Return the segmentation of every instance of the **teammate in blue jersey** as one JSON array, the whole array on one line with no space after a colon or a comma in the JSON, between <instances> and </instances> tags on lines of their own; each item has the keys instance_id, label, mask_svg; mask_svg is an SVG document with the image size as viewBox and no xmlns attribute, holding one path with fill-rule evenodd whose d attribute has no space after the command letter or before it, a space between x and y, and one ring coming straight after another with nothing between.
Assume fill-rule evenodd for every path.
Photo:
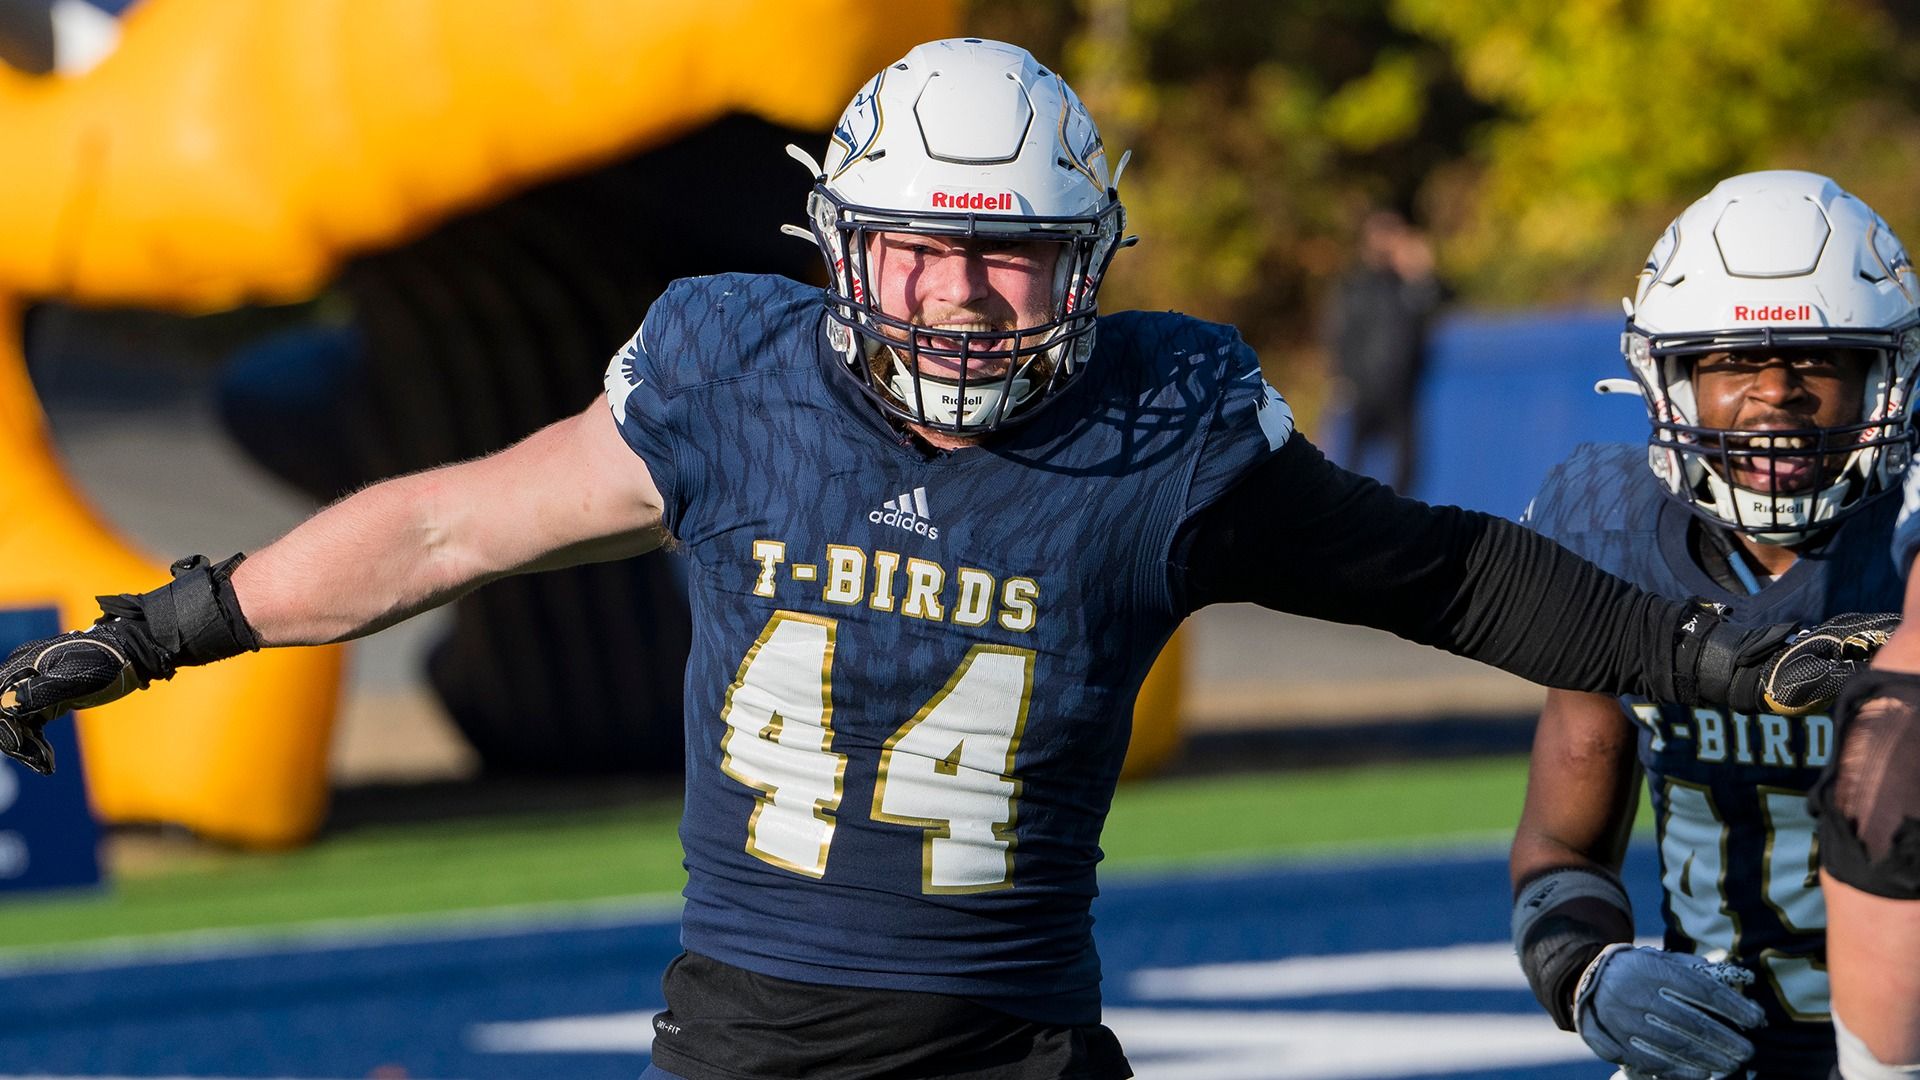
<instances>
[{"instance_id":1,"label":"teammate in blue jersey","mask_svg":"<svg viewBox=\"0 0 1920 1080\"><path fill-rule=\"evenodd\" d=\"M1634 583L1667 596L1707 598L1755 621L1817 621L1847 610L1893 610L1901 599L1900 579L1884 557L1900 502L1893 496L1913 448L1912 395L1920 348L1920 294L1905 250L1874 211L1823 176L1784 170L1731 177L1683 212L1655 246L1640 276L1622 343L1634 378L1601 384L1643 395L1653 426L1647 446L1584 445L1551 473L1526 518L1533 527ZM1551 690L1536 734L1525 810L1513 847L1516 946L1542 1004L1630 1077L1824 1080L1834 1060L1814 827L1805 796L1836 751L1835 728L1826 715L1791 717ZM1616 876L1643 772L1650 788L1661 854L1665 948L1634 947L1627 897Z\"/></svg>"},{"instance_id":2,"label":"teammate in blue jersey","mask_svg":"<svg viewBox=\"0 0 1920 1080\"><path fill-rule=\"evenodd\" d=\"M695 635L687 673L685 953L667 971L650 1075L713 1078L804 1076L1124 1077L1129 1068L1103 1025L1090 914L1101 829L1121 766L1134 697L1154 657L1184 616L1209 602L1242 601L1383 628L1559 686L1780 711L1821 707L1872 636L1745 626L1629 586L1516 524L1405 499L1323 460L1234 329L1168 313L1098 315L1094 301L1109 260L1127 243L1117 181L1093 122L1065 82L1021 49L968 38L923 44L873 78L846 109L816 174L807 230L829 265L825 291L773 277L721 276L675 283L608 368L606 400L493 456L375 485L329 508L243 563L183 562L174 583L142 596L111 597L94 627L24 646L0 665L0 747L42 770L53 764L39 729L52 715L249 648L342 640L399 620L504 574L675 545L688 561Z\"/></svg>"}]
</instances>

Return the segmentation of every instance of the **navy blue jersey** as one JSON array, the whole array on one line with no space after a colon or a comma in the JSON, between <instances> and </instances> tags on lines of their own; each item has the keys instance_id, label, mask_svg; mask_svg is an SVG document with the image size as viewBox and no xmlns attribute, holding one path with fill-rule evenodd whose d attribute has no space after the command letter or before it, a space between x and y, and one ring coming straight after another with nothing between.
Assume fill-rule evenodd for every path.
<instances>
[{"instance_id":1,"label":"navy blue jersey","mask_svg":"<svg viewBox=\"0 0 1920 1080\"><path fill-rule=\"evenodd\" d=\"M1920 552L1920 504L1920 469L1913 469L1906 473L1903 489L1902 508L1898 516L1892 548L1892 553L1896 572L1904 577L1908 572L1916 554Z\"/></svg>"},{"instance_id":2,"label":"navy blue jersey","mask_svg":"<svg viewBox=\"0 0 1920 1080\"><path fill-rule=\"evenodd\" d=\"M1833 1053L1824 952L1825 911L1818 885L1814 828L1805 797L1835 748L1830 717L1750 716L1622 699L1639 732L1639 758L1650 787L1661 853L1666 947L1679 951L1728 955L1760 976L1752 995L1768 1009L1769 1026L1753 1035L1760 1076L1825 1077ZM1662 493L1641 446L1586 444L1551 472L1526 517L1527 523L1618 576L1671 598L1699 597L1729 605L1744 623L1815 622L1842 612L1899 610L1901 586L1885 556L1899 500L1882 497L1831 532L1782 575L1752 596L1730 594L1714 582L1691 552L1692 513Z\"/></svg>"},{"instance_id":3,"label":"navy blue jersey","mask_svg":"<svg viewBox=\"0 0 1920 1080\"><path fill-rule=\"evenodd\" d=\"M1103 318L1087 373L1033 420L982 447L932 456L904 440L863 397L825 338L821 292L781 278L732 275L676 282L659 300L608 371L608 393L622 432L663 493L667 526L690 562L694 636L687 672L686 948L741 967L796 981L962 994L1033 1019L1074 1024L1097 1021L1099 971L1090 930L1099 836L1126 748L1134 697L1152 661L1184 615L1167 563L1175 530L1291 435L1291 415L1233 329L1170 314L1127 313Z\"/></svg>"}]
</instances>

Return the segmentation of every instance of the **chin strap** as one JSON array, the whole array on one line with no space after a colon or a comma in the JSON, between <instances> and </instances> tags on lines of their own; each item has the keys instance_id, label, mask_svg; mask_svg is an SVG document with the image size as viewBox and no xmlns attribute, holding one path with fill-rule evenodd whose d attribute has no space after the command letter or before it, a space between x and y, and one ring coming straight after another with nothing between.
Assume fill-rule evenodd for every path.
<instances>
[{"instance_id":1,"label":"chin strap","mask_svg":"<svg viewBox=\"0 0 1920 1080\"><path fill-rule=\"evenodd\" d=\"M968 399L979 396L979 404L970 407L960 399L959 383L921 373L917 380L895 349L891 358L892 375L887 388L911 410L919 413L932 424L956 428L966 425L992 426L1028 403L1034 385L1030 378L1016 376L1009 387L1004 375L969 381L966 392ZM921 398L915 398L916 382Z\"/></svg>"}]
</instances>

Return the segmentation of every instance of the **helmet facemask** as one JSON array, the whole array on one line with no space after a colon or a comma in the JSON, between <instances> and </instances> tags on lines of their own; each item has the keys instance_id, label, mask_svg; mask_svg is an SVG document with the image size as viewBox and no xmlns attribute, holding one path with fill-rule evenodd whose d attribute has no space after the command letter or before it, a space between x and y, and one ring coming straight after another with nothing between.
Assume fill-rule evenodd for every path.
<instances>
[{"instance_id":1,"label":"helmet facemask","mask_svg":"<svg viewBox=\"0 0 1920 1080\"><path fill-rule=\"evenodd\" d=\"M822 184L811 198L813 234L823 251L831 251L828 309L835 341L881 409L900 420L953 434L979 434L1030 418L1039 402L1051 398L1081 374L1093 345L1098 286L1117 248L1124 216L1117 198L1096 214L1073 217L1027 217L1014 222L985 219L973 214L904 213L845 204ZM926 236L962 242L1057 244L1046 319L1036 324L972 330L928 327L880 310L869 255L879 234Z\"/></svg>"},{"instance_id":2,"label":"helmet facemask","mask_svg":"<svg viewBox=\"0 0 1920 1080\"><path fill-rule=\"evenodd\" d=\"M1916 368L1920 366L1920 331L1886 332L1763 329L1756 332L1651 336L1630 325L1624 348L1650 417L1649 465L1670 493L1707 519L1761 543L1794 545L1865 506L1868 496L1897 486L1910 458L1915 437L1910 415ZM1859 350L1871 356L1862 385L1859 419L1838 425L1756 430L1704 426L1692 378L1700 358L1716 353L1757 350L1787 357L1799 349ZM1761 474L1765 483L1739 483L1742 474Z\"/></svg>"}]
</instances>

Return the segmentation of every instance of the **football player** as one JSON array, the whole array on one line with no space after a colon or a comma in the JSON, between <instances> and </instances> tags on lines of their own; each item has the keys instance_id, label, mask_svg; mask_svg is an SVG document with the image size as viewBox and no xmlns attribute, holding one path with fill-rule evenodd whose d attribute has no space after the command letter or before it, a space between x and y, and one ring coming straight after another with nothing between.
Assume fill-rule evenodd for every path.
<instances>
[{"instance_id":1,"label":"football player","mask_svg":"<svg viewBox=\"0 0 1920 1080\"><path fill-rule=\"evenodd\" d=\"M169 586L109 600L94 627L20 648L0 668L0 743L38 769L53 764L38 728L50 717L246 649L342 640L397 621L507 573L634 554L671 540L689 562L695 635L687 676L684 953L667 970L649 1075L707 1079L784 1076L1120 1077L1130 1072L1112 1033L1100 1025L1100 975L1089 919L1102 828L1126 746L1132 701L1153 658L1185 615L1206 603L1240 601L1385 628L1555 685L1778 712L1818 707L1866 652L1827 632L1789 641L1791 626L1752 627L1630 587L1533 533L1485 515L1415 503L1325 462L1234 329L1168 313L1098 314L1095 300L1110 259L1127 243L1118 174L1087 111L1059 75L1015 46L958 38L920 46L865 84L836 125L823 164L794 150L815 178L806 232L826 257L826 290L775 277L726 275L674 283L608 368L605 400L493 456L375 485L336 504L245 561L186 560Z\"/></svg>"},{"instance_id":2,"label":"football player","mask_svg":"<svg viewBox=\"0 0 1920 1080\"><path fill-rule=\"evenodd\" d=\"M1638 280L1622 342L1632 380L1608 380L1600 388L1641 393L1653 426L1647 446L1585 444L1552 471L1526 517L1530 525L1640 586L1670 596L1699 596L1760 621L1817 621L1844 610L1889 610L1900 602L1899 580L1884 558L1912 445L1912 391L1920 350L1920 294L1905 250L1877 213L1824 176L1776 170L1730 177L1683 212L1655 245ZM1627 1075L1699 1080L1722 1075L1823 1080L1834 1060L1814 831L1805 796L1835 752L1834 727L1827 716L1650 704L1643 698L1551 690L1536 733L1524 813L1512 850L1515 943L1532 986L1549 1013ZM1616 878L1643 771L1652 790L1664 890L1665 947L1635 947L1627 895Z\"/></svg>"},{"instance_id":3,"label":"football player","mask_svg":"<svg viewBox=\"0 0 1920 1080\"><path fill-rule=\"evenodd\" d=\"M1895 1080L1920 1076L1920 824L1920 680L1920 626L1897 630L1873 661L1873 670L1851 682L1834 709L1839 746L1811 800L1819 822L1822 888L1829 916L1828 958L1839 1060L1837 1074L1845 1080ZM1912 572L1920 542L1920 470L1910 470L1893 546L1894 566L1906 575L1905 611L1920 614L1920 576Z\"/></svg>"}]
</instances>

